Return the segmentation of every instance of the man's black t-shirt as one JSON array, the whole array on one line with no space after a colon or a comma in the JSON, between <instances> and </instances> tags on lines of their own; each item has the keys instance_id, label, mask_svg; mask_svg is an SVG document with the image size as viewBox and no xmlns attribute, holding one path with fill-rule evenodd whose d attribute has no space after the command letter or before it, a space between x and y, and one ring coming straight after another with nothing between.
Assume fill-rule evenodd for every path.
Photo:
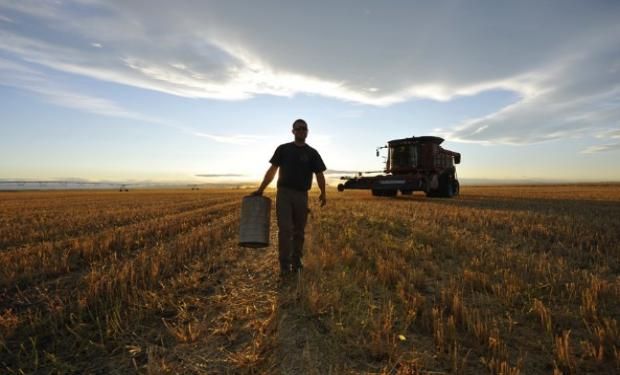
<instances>
[{"instance_id":1,"label":"man's black t-shirt","mask_svg":"<svg viewBox=\"0 0 620 375\"><path fill-rule=\"evenodd\" d=\"M298 146L293 142L279 145L269 163L279 167L279 175L277 185L279 187L284 187L300 191L306 191L311 188L312 178L312 174L325 171L326 168L321 157L317 151L308 145Z\"/></svg>"}]
</instances>

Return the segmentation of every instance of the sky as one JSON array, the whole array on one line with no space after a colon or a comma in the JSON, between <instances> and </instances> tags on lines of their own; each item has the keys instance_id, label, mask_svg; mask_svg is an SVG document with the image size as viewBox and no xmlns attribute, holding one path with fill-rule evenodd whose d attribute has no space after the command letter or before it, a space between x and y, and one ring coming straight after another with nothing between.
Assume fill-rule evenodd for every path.
<instances>
[{"instance_id":1,"label":"sky","mask_svg":"<svg viewBox=\"0 0 620 375\"><path fill-rule=\"evenodd\" d=\"M211 182L261 179L277 145L292 141L291 124L297 117L307 120L310 129L307 142L319 151L330 170L362 171L383 169L384 160L374 150L389 140L412 136L433 135L445 138L444 147L462 153L462 161L457 169L460 179L592 181L620 181L620 1L474 1L283 1L228 1L0 0L0 179L69 179L133 181L141 180Z\"/></svg>"}]
</instances>

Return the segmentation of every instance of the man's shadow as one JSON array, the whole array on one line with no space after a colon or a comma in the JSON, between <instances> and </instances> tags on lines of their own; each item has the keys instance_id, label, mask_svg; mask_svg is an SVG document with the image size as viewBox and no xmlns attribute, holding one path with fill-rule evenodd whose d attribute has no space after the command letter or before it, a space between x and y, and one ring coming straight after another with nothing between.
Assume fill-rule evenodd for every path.
<instances>
[{"instance_id":1,"label":"man's shadow","mask_svg":"<svg viewBox=\"0 0 620 375\"><path fill-rule=\"evenodd\" d=\"M304 274L312 270L303 270L278 283L278 289L276 301L276 351L275 356L278 360L279 366L278 373L287 374L317 374L334 373L328 362L324 361L325 357L321 343L322 337L328 333L328 329L323 325L318 317L311 315L304 306L307 295L307 280Z\"/></svg>"}]
</instances>

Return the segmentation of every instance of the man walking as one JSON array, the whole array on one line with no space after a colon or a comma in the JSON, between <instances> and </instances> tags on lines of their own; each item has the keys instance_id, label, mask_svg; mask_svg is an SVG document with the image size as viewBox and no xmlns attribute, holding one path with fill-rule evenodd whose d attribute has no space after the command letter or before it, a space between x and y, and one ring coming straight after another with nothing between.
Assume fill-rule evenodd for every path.
<instances>
[{"instance_id":1,"label":"man walking","mask_svg":"<svg viewBox=\"0 0 620 375\"><path fill-rule=\"evenodd\" d=\"M262 195L263 191L271 182L279 168L279 175L277 183L276 210L278 226L279 257L281 276L286 276L292 272L298 272L302 267L304 233L308 211L308 191L311 187L313 172L316 176L317 182L321 192L319 199L322 207L326 205L325 180L323 173L326 169L320 154L305 142L308 132L307 122L299 118L293 124L294 141L278 146L270 161L271 166L267 171L259 188L251 195Z\"/></svg>"}]
</instances>

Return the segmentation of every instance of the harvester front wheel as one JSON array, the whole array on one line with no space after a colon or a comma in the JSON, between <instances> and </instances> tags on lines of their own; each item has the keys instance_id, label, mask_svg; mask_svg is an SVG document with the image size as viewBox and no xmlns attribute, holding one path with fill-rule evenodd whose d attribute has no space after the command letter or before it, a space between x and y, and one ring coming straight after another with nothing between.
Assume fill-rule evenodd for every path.
<instances>
[{"instance_id":1,"label":"harvester front wheel","mask_svg":"<svg viewBox=\"0 0 620 375\"><path fill-rule=\"evenodd\" d=\"M435 197L450 198L459 193L454 189L458 187L456 187L454 183L457 180L453 180L447 175L440 176L438 189L427 193L427 197Z\"/></svg>"},{"instance_id":2,"label":"harvester front wheel","mask_svg":"<svg viewBox=\"0 0 620 375\"><path fill-rule=\"evenodd\" d=\"M441 196L446 198L450 198L454 196L454 191L453 189L454 187L451 181L445 181L444 183L440 185Z\"/></svg>"}]
</instances>

